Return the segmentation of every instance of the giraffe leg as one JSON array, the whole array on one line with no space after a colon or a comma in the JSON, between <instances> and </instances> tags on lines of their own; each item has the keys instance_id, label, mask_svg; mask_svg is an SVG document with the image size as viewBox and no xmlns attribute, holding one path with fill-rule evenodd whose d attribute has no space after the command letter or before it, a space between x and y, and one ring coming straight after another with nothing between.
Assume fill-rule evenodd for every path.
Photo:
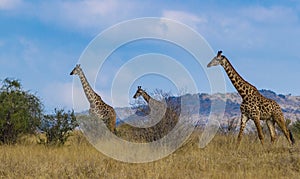
<instances>
[{"instance_id":1,"label":"giraffe leg","mask_svg":"<svg viewBox=\"0 0 300 179\"><path fill-rule=\"evenodd\" d=\"M276 139L276 133L274 123L275 125L275 121L271 119L272 120L268 120L266 121L270 134L271 138L271 142L274 143Z\"/></svg>"},{"instance_id":2,"label":"giraffe leg","mask_svg":"<svg viewBox=\"0 0 300 179\"><path fill-rule=\"evenodd\" d=\"M249 119L246 115L242 114L241 118L240 129L238 136L237 143L238 147L240 144L243 133L245 127L247 122Z\"/></svg>"},{"instance_id":3,"label":"giraffe leg","mask_svg":"<svg viewBox=\"0 0 300 179\"><path fill-rule=\"evenodd\" d=\"M281 129L288 141L291 145L294 144L294 143L291 138L293 136L289 133L291 132L287 129L284 119L283 114L279 114L281 115L274 116L274 118L276 122Z\"/></svg>"},{"instance_id":4,"label":"giraffe leg","mask_svg":"<svg viewBox=\"0 0 300 179\"><path fill-rule=\"evenodd\" d=\"M115 122L113 119L110 124L110 131L115 134L116 134Z\"/></svg>"},{"instance_id":5,"label":"giraffe leg","mask_svg":"<svg viewBox=\"0 0 300 179\"><path fill-rule=\"evenodd\" d=\"M109 117L105 122L107 126L107 128L108 128L110 132L114 133L114 129L113 120L112 121Z\"/></svg>"},{"instance_id":6,"label":"giraffe leg","mask_svg":"<svg viewBox=\"0 0 300 179\"><path fill-rule=\"evenodd\" d=\"M261 125L260 124L260 117L254 117L254 119L253 120L257 129L258 135L262 145L264 144L264 137Z\"/></svg>"}]
</instances>

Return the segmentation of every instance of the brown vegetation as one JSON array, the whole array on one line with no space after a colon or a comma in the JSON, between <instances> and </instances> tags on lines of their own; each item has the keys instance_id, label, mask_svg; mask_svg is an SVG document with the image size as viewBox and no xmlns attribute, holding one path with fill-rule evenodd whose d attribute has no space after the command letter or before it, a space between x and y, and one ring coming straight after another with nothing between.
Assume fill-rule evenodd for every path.
<instances>
[{"instance_id":1,"label":"brown vegetation","mask_svg":"<svg viewBox=\"0 0 300 179\"><path fill-rule=\"evenodd\" d=\"M132 178L274 178L298 178L300 173L300 147L298 142L291 148L286 146L288 145L284 137L280 136L276 144L272 145L267 142L263 148L256 136L247 135L246 134L238 150L236 150L236 136L232 135L227 136L218 134L204 149L198 148L198 134L194 133L186 144L170 155L160 160L149 163L134 164L117 161L106 156L100 153L87 142L81 133L76 133L63 147L54 147L35 144L32 144L32 137L25 140L22 144L12 145L4 145L0 146L0 177L7 178L125 178L123 177Z\"/></svg>"}]
</instances>

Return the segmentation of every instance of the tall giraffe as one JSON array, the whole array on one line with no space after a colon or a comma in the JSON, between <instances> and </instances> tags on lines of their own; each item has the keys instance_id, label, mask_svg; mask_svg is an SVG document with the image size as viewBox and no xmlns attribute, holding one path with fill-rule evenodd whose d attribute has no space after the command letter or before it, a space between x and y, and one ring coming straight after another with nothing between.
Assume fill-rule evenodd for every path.
<instances>
[{"instance_id":1,"label":"tall giraffe","mask_svg":"<svg viewBox=\"0 0 300 179\"><path fill-rule=\"evenodd\" d=\"M90 106L89 113L92 114L96 115L99 119L103 120L106 125L109 129L110 131L115 133L116 118L116 114L114 109L103 101L99 95L92 89L85 76L79 64L71 71L70 75L78 75L80 79L83 89L88 100L90 104Z\"/></svg>"},{"instance_id":2,"label":"tall giraffe","mask_svg":"<svg viewBox=\"0 0 300 179\"><path fill-rule=\"evenodd\" d=\"M271 141L273 144L276 138L275 126L275 122L280 127L287 139L290 144L294 144L295 142L291 132L287 128L282 111L279 105L273 100L267 98L260 94L256 87L252 85L248 82L243 79L237 72L226 57L222 55L222 51L218 51L217 57L216 55L206 67L210 67L220 65L224 68L229 78L236 89L242 98L242 103L240 107L241 113L241 117L240 130L238 136L238 145L239 145L242 137L245 126L248 120L251 119L253 120L257 129L259 138L262 144L264 143L264 138L262 130L260 123L260 120L265 120L269 129L271 137Z\"/></svg>"}]
</instances>

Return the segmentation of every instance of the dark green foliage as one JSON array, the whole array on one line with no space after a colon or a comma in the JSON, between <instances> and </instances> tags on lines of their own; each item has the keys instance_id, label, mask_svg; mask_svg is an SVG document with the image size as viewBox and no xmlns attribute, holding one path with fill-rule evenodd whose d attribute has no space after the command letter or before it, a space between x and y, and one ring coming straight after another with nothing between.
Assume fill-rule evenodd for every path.
<instances>
[{"instance_id":1,"label":"dark green foliage","mask_svg":"<svg viewBox=\"0 0 300 179\"><path fill-rule=\"evenodd\" d=\"M300 119L296 120L296 122L294 122L291 126L291 130L294 136L298 136L296 137L300 138L300 120L298 120Z\"/></svg>"},{"instance_id":2,"label":"dark green foliage","mask_svg":"<svg viewBox=\"0 0 300 179\"><path fill-rule=\"evenodd\" d=\"M41 140L40 143L50 145L64 145L73 130L78 126L74 112L75 111L70 111L66 112L62 109L59 110L55 109L55 114L53 115L45 115L45 116L40 127L41 131L45 132L46 136L46 141Z\"/></svg>"},{"instance_id":3,"label":"dark green foliage","mask_svg":"<svg viewBox=\"0 0 300 179\"><path fill-rule=\"evenodd\" d=\"M32 134L36 131L37 127L40 123L42 115L42 105L39 98L27 91L22 90L21 84L18 80L8 79L3 80L0 90L0 142L6 144L12 144L16 143L18 137L24 134Z\"/></svg>"}]
</instances>

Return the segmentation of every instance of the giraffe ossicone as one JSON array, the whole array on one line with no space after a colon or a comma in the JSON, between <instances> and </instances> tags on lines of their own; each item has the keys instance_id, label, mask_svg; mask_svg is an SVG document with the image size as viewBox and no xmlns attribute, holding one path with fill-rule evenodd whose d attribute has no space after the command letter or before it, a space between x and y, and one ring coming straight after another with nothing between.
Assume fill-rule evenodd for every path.
<instances>
[{"instance_id":1,"label":"giraffe ossicone","mask_svg":"<svg viewBox=\"0 0 300 179\"><path fill-rule=\"evenodd\" d=\"M262 144L264 143L264 138L262 130L260 123L260 120L265 120L269 129L272 143L274 143L276 139L275 124L279 126L290 144L296 143L291 132L288 128L287 128L283 113L279 105L274 100L267 98L260 94L256 87L252 85L248 82L243 79L237 72L226 57L222 55L222 51L218 51L217 56L216 55L206 67L210 67L220 65L223 67L232 83L242 98L242 103L240 107L241 113L241 119L240 130L238 136L238 144L239 146L243 133L244 129L248 120L251 119L253 120L257 129L259 138Z\"/></svg>"}]
</instances>

